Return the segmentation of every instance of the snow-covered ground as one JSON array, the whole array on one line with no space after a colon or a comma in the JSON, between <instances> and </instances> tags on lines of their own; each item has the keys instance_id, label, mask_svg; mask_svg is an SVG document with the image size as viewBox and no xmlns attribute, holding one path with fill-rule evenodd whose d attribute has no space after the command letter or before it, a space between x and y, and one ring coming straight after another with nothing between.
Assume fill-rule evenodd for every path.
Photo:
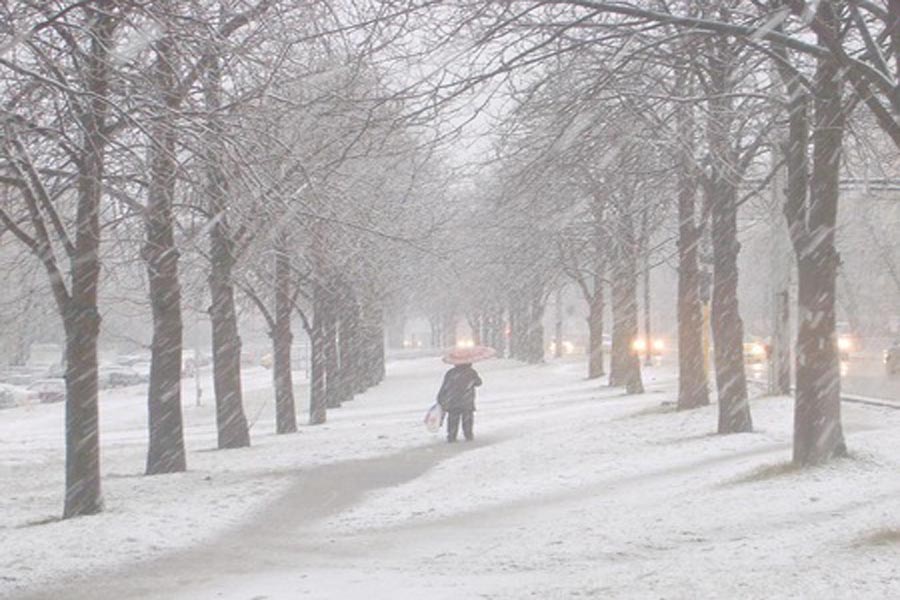
<instances>
[{"instance_id":1,"label":"snow-covered ground","mask_svg":"<svg viewBox=\"0 0 900 600\"><path fill-rule=\"evenodd\" d=\"M117 390L103 396L102 411L106 512L95 517L58 522L62 488L62 406L39 405L0 413L0 598L223 598L432 599L455 598L900 598L900 411L845 405L845 426L853 457L800 472L789 468L791 404L788 398L760 398L752 402L756 433L715 437L715 406L682 414L671 410L676 380L665 366L647 372L648 393L634 398L583 379L583 364L567 362L531 367L500 360L484 364L475 442L450 445L425 430L420 421L439 385L442 366L435 358L392 362L387 382L329 415L329 424L275 437L268 370L247 371L245 381L254 447L216 452L211 397L196 408L191 381L184 392L190 472L174 476L142 477L146 419L141 389Z\"/></svg>"}]
</instances>

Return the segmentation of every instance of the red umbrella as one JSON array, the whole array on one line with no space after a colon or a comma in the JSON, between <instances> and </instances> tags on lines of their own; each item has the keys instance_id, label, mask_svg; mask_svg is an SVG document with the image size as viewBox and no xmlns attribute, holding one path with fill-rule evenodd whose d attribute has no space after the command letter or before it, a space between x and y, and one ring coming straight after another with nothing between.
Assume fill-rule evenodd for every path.
<instances>
[{"instance_id":1,"label":"red umbrella","mask_svg":"<svg viewBox=\"0 0 900 600\"><path fill-rule=\"evenodd\" d=\"M445 351L443 358L443 362L454 365L466 364L480 361L492 358L496 355L496 350L489 347L476 345L469 347L456 347Z\"/></svg>"}]
</instances>

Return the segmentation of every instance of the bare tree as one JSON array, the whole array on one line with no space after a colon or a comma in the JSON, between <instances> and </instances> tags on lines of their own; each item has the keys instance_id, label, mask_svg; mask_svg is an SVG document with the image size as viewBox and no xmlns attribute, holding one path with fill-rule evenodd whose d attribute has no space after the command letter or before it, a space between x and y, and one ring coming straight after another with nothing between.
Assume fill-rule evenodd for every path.
<instances>
[{"instance_id":1,"label":"bare tree","mask_svg":"<svg viewBox=\"0 0 900 600\"><path fill-rule=\"evenodd\" d=\"M2 57L0 66L25 79L23 94L4 105L3 149L6 160L4 182L16 188L25 210L22 217L11 208L0 208L1 224L32 251L45 267L66 334L66 494L63 514L65 518L96 513L102 509L98 408L98 363L97 348L100 326L97 296L100 273L100 226L110 119L113 72L112 55L115 33L123 15L114 2L101 0L78 10L65 25L60 19L29 42L38 71ZM44 175L52 165L38 163L33 156L26 136L35 142L55 141L76 169L72 180L64 182L62 191L54 191ZM60 118L76 122L79 132L70 145L68 136L54 136L70 123L40 124L15 110L26 106L30 99L39 104L52 94L60 94L71 109ZM73 195L74 215L67 229L67 216L59 197ZM64 54L42 52L57 42L61 42ZM68 274L64 273L58 254L61 249L69 263ZM76 24L81 33L71 33Z\"/></svg>"}]
</instances>

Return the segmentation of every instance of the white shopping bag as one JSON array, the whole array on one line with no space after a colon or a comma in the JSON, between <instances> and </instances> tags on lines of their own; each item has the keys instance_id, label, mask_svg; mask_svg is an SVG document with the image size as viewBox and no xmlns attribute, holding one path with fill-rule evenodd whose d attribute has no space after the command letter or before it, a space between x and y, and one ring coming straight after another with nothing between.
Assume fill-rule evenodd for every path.
<instances>
[{"instance_id":1,"label":"white shopping bag","mask_svg":"<svg viewBox=\"0 0 900 600\"><path fill-rule=\"evenodd\" d=\"M424 422L429 432L436 432L440 430L443 421L445 410L436 402L427 412L424 419Z\"/></svg>"}]
</instances>

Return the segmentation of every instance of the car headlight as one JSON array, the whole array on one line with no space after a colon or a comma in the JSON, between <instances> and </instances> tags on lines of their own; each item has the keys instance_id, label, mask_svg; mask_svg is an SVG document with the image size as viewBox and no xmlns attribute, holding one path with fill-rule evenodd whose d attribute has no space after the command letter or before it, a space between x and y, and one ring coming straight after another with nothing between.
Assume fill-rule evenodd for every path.
<instances>
[{"instance_id":1,"label":"car headlight","mask_svg":"<svg viewBox=\"0 0 900 600\"><path fill-rule=\"evenodd\" d=\"M663 340L659 339L655 339L652 343L652 347L654 351L661 352L665 350L665 343Z\"/></svg>"},{"instance_id":2,"label":"car headlight","mask_svg":"<svg viewBox=\"0 0 900 600\"><path fill-rule=\"evenodd\" d=\"M758 343L753 343L750 348L751 355L758 357L765 356L766 352L764 346Z\"/></svg>"},{"instance_id":3,"label":"car headlight","mask_svg":"<svg viewBox=\"0 0 900 600\"><path fill-rule=\"evenodd\" d=\"M846 337L839 337L837 343L839 351L848 352L853 350L853 342L850 338Z\"/></svg>"}]
</instances>

